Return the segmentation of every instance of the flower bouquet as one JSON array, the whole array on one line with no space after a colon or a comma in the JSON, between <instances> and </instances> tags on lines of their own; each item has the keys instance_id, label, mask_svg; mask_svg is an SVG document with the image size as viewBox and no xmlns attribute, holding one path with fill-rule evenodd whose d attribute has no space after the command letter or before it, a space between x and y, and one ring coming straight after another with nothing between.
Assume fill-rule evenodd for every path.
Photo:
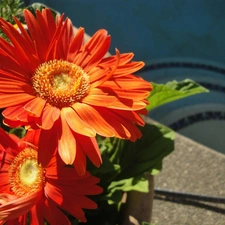
<instances>
[{"instance_id":1,"label":"flower bouquet","mask_svg":"<svg viewBox=\"0 0 225 225\"><path fill-rule=\"evenodd\" d=\"M89 224L110 225L123 224L130 221L123 215L131 216L129 205L135 206L139 202L132 199L132 193L153 193L153 189L149 190L149 175L155 175L161 170L163 158L173 151L174 132L170 129L159 124L149 123L143 115L147 115L150 110L162 104L193 94L207 91L190 80L186 80L181 83L173 82L163 85L151 83L134 74L144 66L143 62L132 61L133 53L120 53L117 48L114 55L106 56L110 46L111 39L106 30L102 29L96 32L88 41L84 42L84 28L79 28L75 33L72 22L63 15L41 4L34 4L25 8L17 1L13 1L17 13L12 17L10 4L6 0L1 12L0 25L1 32L0 45L0 106L2 113L0 136L0 224L29 224L33 225L42 224L62 225L67 224ZM138 218L137 223L150 224L150 218Z\"/></svg>"}]
</instances>

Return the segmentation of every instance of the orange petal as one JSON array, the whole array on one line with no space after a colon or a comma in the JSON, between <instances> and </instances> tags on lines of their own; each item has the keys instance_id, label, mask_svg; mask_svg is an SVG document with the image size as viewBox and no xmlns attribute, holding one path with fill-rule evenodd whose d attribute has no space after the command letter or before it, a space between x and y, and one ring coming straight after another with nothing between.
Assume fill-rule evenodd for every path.
<instances>
[{"instance_id":1,"label":"orange petal","mask_svg":"<svg viewBox=\"0 0 225 225\"><path fill-rule=\"evenodd\" d=\"M106 54L108 52L110 45L111 41L111 37L109 36L107 36L103 42L96 46L99 48L96 48L95 52L92 53L92 57L88 60L86 66L85 63L87 62L83 62L82 64L82 68L84 68L84 71L88 73L91 68L95 67L102 59Z\"/></svg>"},{"instance_id":2,"label":"orange petal","mask_svg":"<svg viewBox=\"0 0 225 225\"><path fill-rule=\"evenodd\" d=\"M90 106L86 104L80 103L77 102L77 103L73 105L73 107L82 120L86 122L85 123L90 125L97 133L104 136L109 137L115 136L115 133L113 128L106 122L107 118L107 115L104 116L104 117L100 114L98 110L95 109L95 107Z\"/></svg>"},{"instance_id":3,"label":"orange petal","mask_svg":"<svg viewBox=\"0 0 225 225\"><path fill-rule=\"evenodd\" d=\"M13 195L5 193L1 193L0 196L0 205L2 205L6 204L11 201L13 201L19 198L18 196Z\"/></svg>"},{"instance_id":4,"label":"orange petal","mask_svg":"<svg viewBox=\"0 0 225 225\"><path fill-rule=\"evenodd\" d=\"M42 195L42 191L38 191L31 194L21 197L16 197L12 195L4 193L5 194L0 194L0 201L2 205L0 207L0 220L11 220L16 218L28 212L32 207L34 205L41 199Z\"/></svg>"},{"instance_id":5,"label":"orange petal","mask_svg":"<svg viewBox=\"0 0 225 225\"><path fill-rule=\"evenodd\" d=\"M26 23L28 27L29 33L35 44L39 48L36 48L37 53L40 60L40 62L44 62L46 58L45 58L47 50L48 43L48 39L45 38L45 34L40 25L34 16L29 10L25 9L24 12L24 17L26 21Z\"/></svg>"},{"instance_id":6,"label":"orange petal","mask_svg":"<svg viewBox=\"0 0 225 225\"><path fill-rule=\"evenodd\" d=\"M105 109L105 114L107 113L110 118L112 117L117 121L120 123L124 130L124 134L126 135L119 137L121 138L130 139L128 140L135 141L138 137L139 139L142 135L140 131L133 122L124 117L121 116L122 112L119 110L109 110ZM115 128L117 128L116 126ZM104 113L104 110L103 111Z\"/></svg>"},{"instance_id":7,"label":"orange petal","mask_svg":"<svg viewBox=\"0 0 225 225\"><path fill-rule=\"evenodd\" d=\"M107 108L122 110L128 110L133 111L133 110L137 111L135 110L140 110L146 107L147 104L143 101L138 101L134 102L130 99L118 99L118 101L116 101L110 106Z\"/></svg>"},{"instance_id":8,"label":"orange petal","mask_svg":"<svg viewBox=\"0 0 225 225\"><path fill-rule=\"evenodd\" d=\"M61 194L66 192L62 192L59 188L57 188L49 183L47 183L45 187L45 191L48 197L49 198L56 203L59 207L83 222L86 222L86 219L83 211L81 208L80 203L81 205L84 199L84 196L81 196L81 200L80 198L78 202L77 196L77 195L70 196L66 198L65 197L65 196Z\"/></svg>"},{"instance_id":9,"label":"orange petal","mask_svg":"<svg viewBox=\"0 0 225 225\"><path fill-rule=\"evenodd\" d=\"M45 106L43 112L41 116L35 120L35 122L37 125L39 127L43 129L47 130L51 129L55 122L56 121L57 121L60 115L60 109L59 109L48 104L46 105Z\"/></svg>"},{"instance_id":10,"label":"orange petal","mask_svg":"<svg viewBox=\"0 0 225 225\"><path fill-rule=\"evenodd\" d=\"M37 97L27 103L24 107L24 109L28 112L30 116L38 117L42 114L44 106L45 106L46 102L44 99Z\"/></svg>"},{"instance_id":11,"label":"orange petal","mask_svg":"<svg viewBox=\"0 0 225 225\"><path fill-rule=\"evenodd\" d=\"M15 57L18 63L27 71L33 71L32 65L30 61L30 58L33 58L33 55L29 53L33 53L33 52L29 45L27 45L27 43L23 36L20 33L14 26L9 23L8 23L2 19L0 19L1 27L1 28L10 40L14 48L13 54L16 56L20 56L19 57Z\"/></svg>"},{"instance_id":12,"label":"orange petal","mask_svg":"<svg viewBox=\"0 0 225 225\"><path fill-rule=\"evenodd\" d=\"M105 93L99 89L98 89L99 91L95 90L98 88L92 88L89 93L82 101L84 103L92 105L96 105L106 107L113 105L113 103L117 100L115 96L111 95L109 95L106 93ZM92 90L95 89L94 91Z\"/></svg>"},{"instance_id":13,"label":"orange petal","mask_svg":"<svg viewBox=\"0 0 225 225\"><path fill-rule=\"evenodd\" d=\"M4 120L5 122L7 121L8 123L10 119L13 122L20 123L24 125L27 125L27 123L33 123L34 118L28 115L28 113L24 110L23 106L25 106L23 104L19 105L18 105L6 108L2 113L5 118Z\"/></svg>"},{"instance_id":14,"label":"orange petal","mask_svg":"<svg viewBox=\"0 0 225 225\"><path fill-rule=\"evenodd\" d=\"M128 122L126 119L121 117L113 112L112 111L112 110L102 107L97 107L97 106L95 107L91 107L94 108L99 114L99 118L104 118L106 122L110 128L110 130L114 132L115 135L114 136L121 138L130 139L132 130L130 130L126 127ZM133 123L134 122L129 122L134 125L133 126L132 129L137 129ZM129 128L131 128L130 125L129 123ZM105 136L104 134L103 136ZM98 123L98 120L97 121Z\"/></svg>"},{"instance_id":15,"label":"orange petal","mask_svg":"<svg viewBox=\"0 0 225 225\"><path fill-rule=\"evenodd\" d=\"M0 94L0 108L5 108L10 106L14 106L19 104L24 103L35 98L35 96L23 93L19 94L18 93L16 94Z\"/></svg>"},{"instance_id":16,"label":"orange petal","mask_svg":"<svg viewBox=\"0 0 225 225\"><path fill-rule=\"evenodd\" d=\"M41 200L38 205L34 205L31 209L29 215L30 213L30 219L29 217L30 223L28 224L32 225L43 225L45 224L43 214L44 208ZM24 225L26 225L27 223L27 222L23 224ZM38 208L41 207L43 208Z\"/></svg>"},{"instance_id":17,"label":"orange petal","mask_svg":"<svg viewBox=\"0 0 225 225\"><path fill-rule=\"evenodd\" d=\"M57 148L58 140L57 132L60 128L57 123L52 129L48 130L41 130L40 137L38 145L38 162L42 164L43 167L47 167L52 158L55 153Z\"/></svg>"},{"instance_id":18,"label":"orange petal","mask_svg":"<svg viewBox=\"0 0 225 225\"><path fill-rule=\"evenodd\" d=\"M92 87L95 83L96 82L100 80L102 80L106 77L104 76L110 72L110 68L112 67L105 67L107 68L102 67L104 68L94 67L96 68L92 69L91 74L90 72L88 73L90 76L90 82L92 85ZM97 87L97 85L94 86Z\"/></svg>"},{"instance_id":19,"label":"orange petal","mask_svg":"<svg viewBox=\"0 0 225 225\"><path fill-rule=\"evenodd\" d=\"M73 37L70 35L69 36L70 32L68 29L70 29L71 25L70 27L71 22L67 17L60 28L57 38L55 41L55 45L53 49L51 50L54 50L54 56L53 54L54 59L65 59L67 56L68 49L70 41L71 40L69 39Z\"/></svg>"},{"instance_id":20,"label":"orange petal","mask_svg":"<svg viewBox=\"0 0 225 225\"><path fill-rule=\"evenodd\" d=\"M22 126L28 125L29 124L19 121L15 121L4 118L3 120L3 124L7 126L12 128L16 128Z\"/></svg>"},{"instance_id":21,"label":"orange petal","mask_svg":"<svg viewBox=\"0 0 225 225\"><path fill-rule=\"evenodd\" d=\"M29 85L23 82L18 81L8 80L7 81L3 79L2 79L0 83L0 89L2 93L14 93L12 94L21 93L28 93L32 94L33 92L32 87Z\"/></svg>"},{"instance_id":22,"label":"orange petal","mask_svg":"<svg viewBox=\"0 0 225 225\"><path fill-rule=\"evenodd\" d=\"M116 49L116 52L117 60L115 64L116 65L112 65L114 66L110 68L110 69L105 75L102 79L97 80L93 83L92 83L91 87L93 88L99 86L109 79L111 79L109 78L113 75L117 68L119 64L120 58L120 53L118 49Z\"/></svg>"},{"instance_id":23,"label":"orange petal","mask_svg":"<svg viewBox=\"0 0 225 225\"><path fill-rule=\"evenodd\" d=\"M51 39L51 37L53 34L52 33L53 29L54 31L56 27L55 21L53 19L52 15L46 19L46 15L49 10L47 9L48 10L43 10L42 12L38 10L36 12L36 17L37 21L41 28L45 36L45 39L46 43L50 43ZM49 21L51 23L52 27L48 26L49 24L48 25ZM51 32L50 30L51 28ZM52 35L49 35L51 34L52 34Z\"/></svg>"},{"instance_id":24,"label":"orange petal","mask_svg":"<svg viewBox=\"0 0 225 225\"><path fill-rule=\"evenodd\" d=\"M133 121L132 122L141 126L144 126L145 123L142 117L139 115L139 111L132 111L118 110L114 110L112 111L116 113L120 116L124 118L129 121Z\"/></svg>"},{"instance_id":25,"label":"orange petal","mask_svg":"<svg viewBox=\"0 0 225 225\"><path fill-rule=\"evenodd\" d=\"M65 31L63 34L61 41L63 45L64 53L64 59L66 59L68 52L68 50L73 38L74 38L74 30L72 22L70 19L66 18L65 23L64 21L64 26L66 26Z\"/></svg>"},{"instance_id":26,"label":"orange petal","mask_svg":"<svg viewBox=\"0 0 225 225\"><path fill-rule=\"evenodd\" d=\"M130 99L134 101L138 101L142 100L141 101L149 96L150 91L148 90L140 90L142 89L136 90L129 90L114 88L114 89L110 91L110 94L117 96L118 96L118 100L119 98Z\"/></svg>"},{"instance_id":27,"label":"orange petal","mask_svg":"<svg viewBox=\"0 0 225 225\"><path fill-rule=\"evenodd\" d=\"M40 135L41 129L36 129L38 130L28 130L25 136L22 140L26 142L30 143L36 146L38 146Z\"/></svg>"},{"instance_id":28,"label":"orange petal","mask_svg":"<svg viewBox=\"0 0 225 225\"><path fill-rule=\"evenodd\" d=\"M75 132L79 133L83 135L90 136L92 137L96 135L96 133L94 129L88 124L83 121L72 108L68 107L62 108L62 111L61 111L64 115L66 121L71 129Z\"/></svg>"},{"instance_id":29,"label":"orange petal","mask_svg":"<svg viewBox=\"0 0 225 225\"><path fill-rule=\"evenodd\" d=\"M99 45L104 42L107 36L107 31L103 29L100 29L84 44L80 50L80 54L77 54L75 58L74 59L73 63L82 67L83 69L86 64L87 66L87 64L96 52L96 50L98 50Z\"/></svg>"},{"instance_id":30,"label":"orange petal","mask_svg":"<svg viewBox=\"0 0 225 225\"><path fill-rule=\"evenodd\" d=\"M144 65L144 62L136 62L132 61L134 62L130 62L124 65L118 66L115 72L114 71L114 75L125 74L131 74L139 70L144 67L145 63Z\"/></svg>"},{"instance_id":31,"label":"orange petal","mask_svg":"<svg viewBox=\"0 0 225 225\"><path fill-rule=\"evenodd\" d=\"M18 146L16 140L11 138L1 127L0 129L0 133L1 145L8 154L15 156L18 154Z\"/></svg>"},{"instance_id":32,"label":"orange petal","mask_svg":"<svg viewBox=\"0 0 225 225\"><path fill-rule=\"evenodd\" d=\"M65 187L64 189L64 193L65 193L63 197L64 197L62 207L63 209L64 207L71 208L66 210L66 212L67 210L70 214L73 210L74 212L75 213L71 215L76 215L75 209L78 208L95 209L97 208L97 204L87 197L83 195L75 195L67 194L66 189ZM74 208L74 210L71 209ZM92 187L93 189L93 186Z\"/></svg>"},{"instance_id":33,"label":"orange petal","mask_svg":"<svg viewBox=\"0 0 225 225\"><path fill-rule=\"evenodd\" d=\"M100 152L98 145L98 144L95 138L92 138L88 137L78 134L76 134L76 139L79 143L82 148L82 149L86 154L93 164L97 167L101 166L102 160Z\"/></svg>"},{"instance_id":34,"label":"orange petal","mask_svg":"<svg viewBox=\"0 0 225 225\"><path fill-rule=\"evenodd\" d=\"M146 81L139 77L135 77L137 76L131 74L121 77L116 77L114 81L117 88L119 87L124 88L128 90L148 90L148 91L152 89L152 86L150 82ZM103 86L105 86L112 87L110 86L114 84L112 84L109 80L108 84L106 81Z\"/></svg>"},{"instance_id":35,"label":"orange petal","mask_svg":"<svg viewBox=\"0 0 225 225\"><path fill-rule=\"evenodd\" d=\"M21 34L21 36L25 37L24 38L25 43L26 41L26 45L30 46L30 50L29 54L32 55L34 55L35 52L33 51L32 53L32 50L34 50L33 47L33 42L29 35L29 34L23 25L17 18L13 16L13 18L18 27ZM37 60L37 64L39 63Z\"/></svg>"},{"instance_id":36,"label":"orange petal","mask_svg":"<svg viewBox=\"0 0 225 225\"><path fill-rule=\"evenodd\" d=\"M11 70L11 67L8 72L6 69L2 70L0 68L0 72L1 78L0 78L2 81L6 81L10 82L15 81L23 82L25 84L29 83L29 79L25 76L24 75L19 73L19 71L15 71Z\"/></svg>"},{"instance_id":37,"label":"orange petal","mask_svg":"<svg viewBox=\"0 0 225 225\"><path fill-rule=\"evenodd\" d=\"M76 140L77 149L76 154L75 160L73 164L75 169L76 169L76 171L80 176L84 176L84 175L86 171L86 155L83 150L80 144L79 145L79 140Z\"/></svg>"},{"instance_id":38,"label":"orange petal","mask_svg":"<svg viewBox=\"0 0 225 225\"><path fill-rule=\"evenodd\" d=\"M57 57L58 50L60 50L61 49L57 49L58 43L60 39L60 35L62 35L62 31L65 26L63 26L64 14L62 14L61 17L57 16L56 17L57 23L56 27L55 25L53 26L55 30L51 37L51 41L48 47L48 50L46 54L46 61L47 61L58 58ZM52 16L48 15L48 20L49 18L49 17L53 17L51 13L52 12L49 12L51 15ZM51 24L49 24L49 30L51 30L50 27ZM50 11L49 9L48 11Z\"/></svg>"},{"instance_id":39,"label":"orange petal","mask_svg":"<svg viewBox=\"0 0 225 225\"><path fill-rule=\"evenodd\" d=\"M40 13L43 18L44 18L45 22L47 25L46 31L47 31L49 35L49 39L51 39L51 38L54 34L56 30L56 23L54 18L50 9L47 8L43 10L42 9L41 13ZM37 18L39 22L39 13L37 10Z\"/></svg>"},{"instance_id":40,"label":"orange petal","mask_svg":"<svg viewBox=\"0 0 225 225\"><path fill-rule=\"evenodd\" d=\"M22 114L20 113L24 113L28 114L23 110L23 104L19 105L18 105L6 108L2 113L2 115L6 118L13 120L18 120L18 115Z\"/></svg>"},{"instance_id":41,"label":"orange petal","mask_svg":"<svg viewBox=\"0 0 225 225\"><path fill-rule=\"evenodd\" d=\"M18 76L21 77L28 77L28 75L30 71L26 69L28 68L26 67L21 66L19 62L16 59L14 47L13 48L11 44L10 46L12 47L7 46L7 45L5 40L0 38L0 46L1 46L0 50L0 54L1 68L4 68L4 70L16 72L21 75Z\"/></svg>"},{"instance_id":42,"label":"orange petal","mask_svg":"<svg viewBox=\"0 0 225 225\"><path fill-rule=\"evenodd\" d=\"M64 213L58 207L54 202L50 200L46 200L43 205L38 205L38 209L37 211L38 213L41 209L43 213L42 215L44 219L45 218L49 224L54 225L71 225L70 221ZM38 223L37 225L39 225Z\"/></svg>"},{"instance_id":43,"label":"orange petal","mask_svg":"<svg viewBox=\"0 0 225 225\"><path fill-rule=\"evenodd\" d=\"M76 145L76 141L72 131L69 126L65 118L63 112L61 115L61 133L59 130L58 134L59 134L58 138L59 142L58 143L58 151L61 158L66 164L70 164L72 165L75 159L76 155L76 150L77 152Z\"/></svg>"},{"instance_id":44,"label":"orange petal","mask_svg":"<svg viewBox=\"0 0 225 225\"><path fill-rule=\"evenodd\" d=\"M73 61L76 55L83 43L84 37L84 28L79 28L69 47L67 55L67 60L71 62L72 61Z\"/></svg>"},{"instance_id":45,"label":"orange petal","mask_svg":"<svg viewBox=\"0 0 225 225\"><path fill-rule=\"evenodd\" d=\"M117 56L115 55L111 56L110 56L106 58L102 59L101 64L100 62L98 66L101 67L108 67L112 66L116 63L117 59ZM134 54L132 53L123 53L121 54L120 55L120 60L119 65L123 65L129 62L134 56Z\"/></svg>"}]
</instances>

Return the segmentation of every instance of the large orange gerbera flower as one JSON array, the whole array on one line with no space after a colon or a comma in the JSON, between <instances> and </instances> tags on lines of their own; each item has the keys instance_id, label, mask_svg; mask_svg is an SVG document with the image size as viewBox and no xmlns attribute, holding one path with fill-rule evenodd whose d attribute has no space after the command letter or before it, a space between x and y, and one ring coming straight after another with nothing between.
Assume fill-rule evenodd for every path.
<instances>
[{"instance_id":1,"label":"large orange gerbera flower","mask_svg":"<svg viewBox=\"0 0 225 225\"><path fill-rule=\"evenodd\" d=\"M96 204L84 195L93 195L101 193L102 189L95 184L100 180L86 172L84 176L79 176L73 167L66 167L60 158L55 155L51 160L48 166L45 169L37 160L37 144L39 131L31 131L21 140L15 136L10 136L0 129L0 181L0 224L4 224L7 220L11 224L22 224L26 225L29 216L32 225L44 224L44 220L48 221L51 225L66 224L70 225L70 222L65 214L59 208L67 212L83 222L87 221L81 208L96 209Z\"/></svg>"},{"instance_id":2,"label":"large orange gerbera flower","mask_svg":"<svg viewBox=\"0 0 225 225\"><path fill-rule=\"evenodd\" d=\"M74 164L79 174L84 174L86 166L86 154L95 166L100 166L101 158L95 137L97 133L108 138L113 136L134 141L142 136L135 124L143 126L144 122L139 115L148 113L145 109L147 103L146 99L151 89L151 84L143 79L132 74L143 67L144 63L131 61L133 53L121 54L116 49L116 55L104 58L109 48L111 39L106 30L98 30L87 43L83 44L84 34L84 29L80 27L74 37L72 22L68 18L64 20L64 16L54 19L49 9L36 12L36 18L27 10L23 11L28 30L27 32L20 22L15 18L18 29L0 18L0 27L7 36L10 42L0 38L0 107L5 109L3 113L5 118L4 123L12 127L16 127L25 125L36 126L43 129L40 139L39 147L40 151L38 156L44 166L48 163L56 147L58 147L59 153L63 161L67 164Z\"/></svg>"}]
</instances>

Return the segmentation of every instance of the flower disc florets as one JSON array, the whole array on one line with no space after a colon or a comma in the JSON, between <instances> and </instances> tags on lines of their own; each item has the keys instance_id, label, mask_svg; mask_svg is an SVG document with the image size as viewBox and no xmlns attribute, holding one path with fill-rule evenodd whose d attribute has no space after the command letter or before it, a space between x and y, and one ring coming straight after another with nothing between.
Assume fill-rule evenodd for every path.
<instances>
[{"instance_id":1,"label":"flower disc florets","mask_svg":"<svg viewBox=\"0 0 225 225\"><path fill-rule=\"evenodd\" d=\"M44 187L45 179L45 171L39 163L38 165L37 155L37 151L31 148L26 148L17 155L14 159L14 160L10 166L9 171L9 181L11 188L15 195L20 196L28 195L29 194L42 189Z\"/></svg>"},{"instance_id":2,"label":"flower disc florets","mask_svg":"<svg viewBox=\"0 0 225 225\"><path fill-rule=\"evenodd\" d=\"M33 85L36 95L44 99L53 106L55 106L58 108L67 107L78 101L82 100L88 93L90 88L89 79L89 75L84 72L82 68L74 64L67 61L57 60L53 60L42 64L38 67L32 79Z\"/></svg>"}]
</instances>

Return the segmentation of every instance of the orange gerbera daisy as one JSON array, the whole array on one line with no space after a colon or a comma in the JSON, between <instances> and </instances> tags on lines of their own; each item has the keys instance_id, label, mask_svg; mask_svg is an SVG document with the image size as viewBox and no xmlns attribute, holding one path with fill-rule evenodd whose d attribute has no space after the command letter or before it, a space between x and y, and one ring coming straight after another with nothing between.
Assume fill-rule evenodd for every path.
<instances>
[{"instance_id":1,"label":"orange gerbera daisy","mask_svg":"<svg viewBox=\"0 0 225 225\"><path fill-rule=\"evenodd\" d=\"M2 114L5 118L4 123L12 127L27 125L42 128L39 146L40 151L38 156L44 166L48 164L56 146L63 161L67 164L74 164L79 174L85 174L86 158L87 155L95 166L99 166L101 162L101 157L95 137L97 133L105 137L117 137L134 141L142 136L135 124L143 126L144 122L140 115L148 113L145 109L147 103L146 99L151 89L151 84L139 77L132 74L144 66L143 62L132 62L133 53L120 54L116 49L116 55L104 58L109 49L111 39L106 30L101 29L94 34L88 42L84 43L84 28L79 28L75 36L71 21L63 16L57 16L55 20L49 9L37 11L35 18L29 10L23 11L28 30L15 18L19 30L0 18L0 27L7 36L10 42L0 38L0 108L6 108Z\"/></svg>"},{"instance_id":2,"label":"orange gerbera daisy","mask_svg":"<svg viewBox=\"0 0 225 225\"><path fill-rule=\"evenodd\" d=\"M83 222L87 221L82 208L92 209L96 208L96 204L85 195L93 195L101 193L102 189L95 184L100 180L86 172L84 176L79 176L76 172L74 167L65 167L65 165L57 154L52 158L48 166L44 168L37 160L37 142L40 131L30 131L22 140L13 135L9 135L0 128L0 181L0 224L19 224L27 225L27 219L30 218L30 225L44 224L44 219L52 225L65 224L71 224L67 217L62 210L67 212Z\"/></svg>"}]
</instances>

